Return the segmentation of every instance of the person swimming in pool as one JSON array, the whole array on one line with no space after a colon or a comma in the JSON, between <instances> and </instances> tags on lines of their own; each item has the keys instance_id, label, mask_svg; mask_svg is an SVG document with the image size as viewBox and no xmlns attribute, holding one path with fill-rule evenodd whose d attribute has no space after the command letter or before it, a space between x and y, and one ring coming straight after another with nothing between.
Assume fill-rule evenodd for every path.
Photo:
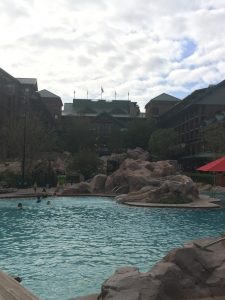
<instances>
[{"instance_id":1,"label":"person swimming in pool","mask_svg":"<svg viewBox=\"0 0 225 300\"><path fill-rule=\"evenodd\" d=\"M47 198L48 196L47 192L45 188L43 188L42 193L42 198Z\"/></svg>"},{"instance_id":2,"label":"person swimming in pool","mask_svg":"<svg viewBox=\"0 0 225 300\"><path fill-rule=\"evenodd\" d=\"M23 207L22 203L18 203L17 208L19 209L23 209Z\"/></svg>"},{"instance_id":3,"label":"person swimming in pool","mask_svg":"<svg viewBox=\"0 0 225 300\"><path fill-rule=\"evenodd\" d=\"M38 194L36 203L40 203L41 202L41 198Z\"/></svg>"}]
</instances>

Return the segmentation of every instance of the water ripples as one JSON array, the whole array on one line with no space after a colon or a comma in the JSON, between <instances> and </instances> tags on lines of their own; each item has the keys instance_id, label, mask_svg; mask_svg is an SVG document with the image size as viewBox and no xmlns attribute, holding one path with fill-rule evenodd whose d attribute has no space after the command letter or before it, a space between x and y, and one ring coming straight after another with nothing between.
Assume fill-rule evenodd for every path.
<instances>
[{"instance_id":1,"label":"water ripples","mask_svg":"<svg viewBox=\"0 0 225 300\"><path fill-rule=\"evenodd\" d=\"M1 243L0 254L0 268L11 274L23 276L23 284L44 300L63 300L90 293L97 292L102 282L118 267L126 265L138 266L142 271L146 271L170 249L179 246L190 240L206 236L218 235L225 232L225 210L219 210L208 211L204 210L158 209L139 208L122 206L109 199L103 198L75 197L77 198L64 198L50 199L52 204L49 208L45 200L38 204L32 199L20 199L25 209L20 211L16 208L18 201L0 201L0 239Z\"/></svg>"}]
</instances>

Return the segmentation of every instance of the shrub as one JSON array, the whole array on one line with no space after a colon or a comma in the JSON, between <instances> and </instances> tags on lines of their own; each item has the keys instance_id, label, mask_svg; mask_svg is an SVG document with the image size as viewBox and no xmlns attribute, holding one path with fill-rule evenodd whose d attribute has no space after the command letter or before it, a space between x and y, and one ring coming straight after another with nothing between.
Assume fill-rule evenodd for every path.
<instances>
[{"instance_id":1,"label":"shrub","mask_svg":"<svg viewBox=\"0 0 225 300\"><path fill-rule=\"evenodd\" d=\"M15 173L10 171L5 171L0 174L0 182L3 182L4 187L21 187L22 182L21 175ZM25 180L26 182L26 186L29 186L30 184L30 178L26 178Z\"/></svg>"},{"instance_id":2,"label":"shrub","mask_svg":"<svg viewBox=\"0 0 225 300\"><path fill-rule=\"evenodd\" d=\"M97 174L100 163L97 155L95 152L88 150L80 150L76 155L75 153L74 158L72 162L68 168L69 170L67 171L72 172L70 171L75 172L82 174L86 180L87 179L90 178Z\"/></svg>"}]
</instances>

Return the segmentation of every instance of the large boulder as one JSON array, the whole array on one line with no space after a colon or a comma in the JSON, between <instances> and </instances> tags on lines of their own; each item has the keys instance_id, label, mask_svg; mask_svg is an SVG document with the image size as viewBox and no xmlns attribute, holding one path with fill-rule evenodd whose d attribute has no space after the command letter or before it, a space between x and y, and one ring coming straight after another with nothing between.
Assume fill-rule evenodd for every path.
<instances>
[{"instance_id":1,"label":"large boulder","mask_svg":"<svg viewBox=\"0 0 225 300\"><path fill-rule=\"evenodd\" d=\"M90 183L86 182L81 182L77 184L74 184L74 185L64 188L63 191L62 190L61 195L68 195L85 194L90 194L91 192L91 190Z\"/></svg>"},{"instance_id":2,"label":"large boulder","mask_svg":"<svg viewBox=\"0 0 225 300\"><path fill-rule=\"evenodd\" d=\"M198 198L198 190L194 182L189 177L181 175L177 172L177 161L162 161L152 162L148 161L149 153L140 148L137 148L132 150L128 150L126 154L119 154L103 157L102 160L106 166L102 169L106 170L109 162L114 164L115 162L116 170L110 175L100 174L95 176L90 183L81 183L68 189L63 192L65 194L72 194L91 193L95 194L99 193L114 194L120 195L117 201L124 202L152 202L179 203L190 202Z\"/></svg>"},{"instance_id":3,"label":"large boulder","mask_svg":"<svg viewBox=\"0 0 225 300\"><path fill-rule=\"evenodd\" d=\"M142 149L143 148L138 147L134 149L128 149L127 152L128 158L134 159L135 160L139 159L144 160L148 160L150 156L149 152Z\"/></svg>"},{"instance_id":4,"label":"large boulder","mask_svg":"<svg viewBox=\"0 0 225 300\"><path fill-rule=\"evenodd\" d=\"M105 174L99 174L95 176L92 180L90 184L91 192L94 193L104 193L105 191L105 184L107 177Z\"/></svg>"},{"instance_id":5,"label":"large boulder","mask_svg":"<svg viewBox=\"0 0 225 300\"><path fill-rule=\"evenodd\" d=\"M171 174L175 174L175 168L171 165L169 163L161 164L161 162L151 162L140 160L141 159L136 160L128 158L120 165L120 168L107 178L106 183L106 192L112 192L117 187L124 186L128 186L128 192L136 191L145 186L149 186L154 178L153 174L155 169L160 170L162 176L166 176ZM161 170L160 167L158 167L161 166Z\"/></svg>"},{"instance_id":6,"label":"large boulder","mask_svg":"<svg viewBox=\"0 0 225 300\"><path fill-rule=\"evenodd\" d=\"M154 168L152 174L153 177L162 177L172 175L176 173L176 169L174 164L173 164L168 161L158 161L154 163L153 164Z\"/></svg>"},{"instance_id":7,"label":"large boulder","mask_svg":"<svg viewBox=\"0 0 225 300\"><path fill-rule=\"evenodd\" d=\"M145 202L158 203L160 202L165 203L177 203L190 202L196 200L198 197L198 190L196 184L188 177L184 175L174 175L170 176L167 176L163 178L154 179L151 181L149 181L149 185L144 187L137 191L122 195L117 196L116 200L121 203L128 202L142 202L147 203Z\"/></svg>"},{"instance_id":8,"label":"large boulder","mask_svg":"<svg viewBox=\"0 0 225 300\"><path fill-rule=\"evenodd\" d=\"M206 251L194 243L190 243L179 249L175 249L168 253L164 259L156 264L149 272L144 273L140 273L138 269L132 267L128 267L117 270L110 278L103 283L101 293L98 298L100 300L176 300L198 299L208 297L225 296L225 244L222 242L209 247L212 252ZM196 242L205 245L214 239L206 239Z\"/></svg>"},{"instance_id":9,"label":"large boulder","mask_svg":"<svg viewBox=\"0 0 225 300\"><path fill-rule=\"evenodd\" d=\"M106 193L116 193L120 195L124 194L116 199L122 202L159 202L174 203L191 202L198 198L198 190L196 185L192 180L192 179L186 176L178 174L176 168L175 164L168 161L151 162L139 159L135 160L128 157L120 166L120 168L111 175L107 177L105 184L105 189Z\"/></svg>"}]
</instances>

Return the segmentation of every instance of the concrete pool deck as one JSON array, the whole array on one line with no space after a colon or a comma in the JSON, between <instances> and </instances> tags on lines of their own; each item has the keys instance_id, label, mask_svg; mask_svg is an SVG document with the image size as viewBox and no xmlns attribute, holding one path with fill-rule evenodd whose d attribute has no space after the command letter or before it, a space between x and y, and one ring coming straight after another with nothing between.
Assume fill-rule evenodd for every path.
<instances>
[{"instance_id":1,"label":"concrete pool deck","mask_svg":"<svg viewBox=\"0 0 225 300\"><path fill-rule=\"evenodd\" d=\"M38 298L20 284L14 279L3 272L0 271L0 299L3 300L39 300L39 298Z\"/></svg>"},{"instance_id":2,"label":"concrete pool deck","mask_svg":"<svg viewBox=\"0 0 225 300\"><path fill-rule=\"evenodd\" d=\"M71 300L98 300L98 296L99 296L98 294L94 294L92 295L86 296L70 299ZM209 297L205 298L189 299L190 300L225 300L225 296L221 296L219 297Z\"/></svg>"},{"instance_id":3,"label":"concrete pool deck","mask_svg":"<svg viewBox=\"0 0 225 300\"><path fill-rule=\"evenodd\" d=\"M189 203L181 204L174 204L154 203L150 203L130 202L124 202L123 204L130 206L140 207L159 208L186 208L197 209L201 209L205 208L206 209L217 208L217 209L222 207L222 205L220 205L221 201L220 200L215 198L211 198L210 196L204 195L200 195L199 199Z\"/></svg>"},{"instance_id":4,"label":"concrete pool deck","mask_svg":"<svg viewBox=\"0 0 225 300\"><path fill-rule=\"evenodd\" d=\"M37 196L42 194L42 188L38 188L36 193L35 194L33 188L28 188L26 189L15 189L15 191L10 193L4 193L0 194L0 200L8 200L18 198L36 198ZM66 197L85 196L89 196L110 197L114 197L117 195L113 194L69 194L63 195L61 194L62 190L61 190L55 194L55 188L50 188L46 190L49 197Z\"/></svg>"},{"instance_id":5,"label":"concrete pool deck","mask_svg":"<svg viewBox=\"0 0 225 300\"><path fill-rule=\"evenodd\" d=\"M97 300L97 299L99 295L97 294L92 294L92 295L75 298L71 299L68 300Z\"/></svg>"}]
</instances>

